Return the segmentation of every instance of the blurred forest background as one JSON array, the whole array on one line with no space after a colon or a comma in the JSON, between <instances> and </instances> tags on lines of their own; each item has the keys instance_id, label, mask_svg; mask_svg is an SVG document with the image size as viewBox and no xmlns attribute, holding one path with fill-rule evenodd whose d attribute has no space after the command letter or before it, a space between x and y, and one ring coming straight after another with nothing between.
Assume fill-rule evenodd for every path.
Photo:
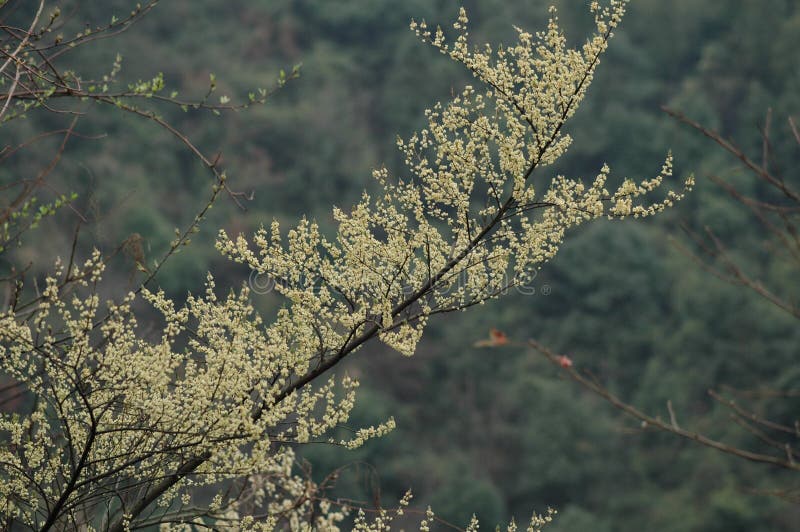
<instances>
[{"instance_id":1,"label":"blurred forest background","mask_svg":"<svg viewBox=\"0 0 800 532\"><path fill-rule=\"evenodd\" d=\"M700 232L709 225L753 277L768 277L790 297L798 290L796 273L764 245L765 233L748 212L705 177L718 174L758 198L760 184L712 142L659 110L664 104L735 140L750 154L760 155L765 113L772 107L774 154L789 176L800 162L786 119L800 111L800 4L794 0L635 0L569 130L576 140L563 162L547 171L592 177L606 161L616 176L655 176L668 149L674 150L677 178L696 173L697 189L673 210L642 223L600 222L575 232L556 259L535 278L533 295L514 294L490 305L433 321L412 360L373 344L348 363L347 370L360 376L363 383L355 424L372 424L394 414L399 428L355 453L322 446L305 450L318 479L343 464L352 464L340 482L341 495L393 502L412 486L417 504L431 504L442 518L465 524L474 510L486 524L514 517L525 523L532 509L558 508L554 531L788 531L800 528L800 505L766 493L798 485L786 472L734 459L668 435L647 431L560 375L542 356L518 346L484 350L473 345L496 327L518 341L533 338L567 354L620 396L662 416L670 399L681 423L745 446L755 437L725 421L729 412L706 395L710 387L734 397L742 390L798 391L800 332L795 321L755 295L712 277L678 249L673 241L689 243L682 226ZM412 17L450 26L459 6L452 0L174 0L162 3L127 33L73 56L83 71L108 72L118 51L123 55L122 77L133 81L163 73L168 87L188 96L202 96L212 71L218 80L217 93L244 100L254 87L271 85L279 70L303 62L302 74L264 106L222 116L164 108L168 118L207 152L222 151L232 190L255 191L245 213L229 200L219 202L192 244L166 266L157 281L178 300L213 271L220 286L247 282L249 274L220 257L212 246L217 229L249 233L275 218L287 223L305 214L331 226L331 205L347 206L374 186L369 171L382 164L403 174L394 139L423 125L423 110L472 81L458 66L416 40L407 25ZM53 193L77 192L76 208L89 220L82 228L80 246L112 249L135 232L142 236L144 256L150 261L167 247L176 226L186 226L209 193L210 177L181 144L149 122L95 105L77 131L100 139L72 139L51 183ZM512 41L514 25L537 31L546 23L546 0L465 0L475 43ZM78 218L65 210L31 235L17 256L45 270L53 255L67 255ZM12 144L39 132L65 127L70 118L43 112L2 128L0 145ZM42 142L34 152L8 160L0 169L2 182L33 174L56 147ZM585 1L556 1L571 42L582 41L591 24ZM127 0L110 0L75 12L76 28L90 15L99 24L131 8ZM778 417L797 413L800 399L762 401L758 408ZM114 283L120 294L137 272L130 257L118 259ZM254 293L258 305L268 316L281 303L275 295Z\"/></svg>"}]
</instances>

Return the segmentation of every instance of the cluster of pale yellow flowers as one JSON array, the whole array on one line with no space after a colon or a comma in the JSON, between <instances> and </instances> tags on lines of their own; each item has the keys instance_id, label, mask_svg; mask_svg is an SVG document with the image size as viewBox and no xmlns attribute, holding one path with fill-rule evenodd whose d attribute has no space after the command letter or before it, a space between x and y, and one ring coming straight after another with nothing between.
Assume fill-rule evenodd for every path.
<instances>
[{"instance_id":1,"label":"cluster of pale yellow flowers","mask_svg":"<svg viewBox=\"0 0 800 532\"><path fill-rule=\"evenodd\" d=\"M610 170L605 165L591 183L559 176L548 179L540 171L563 154L572 140L561 128L581 103L603 50L624 12L625 1L613 1L607 9L592 4L598 31L581 49L569 49L553 13L547 31L535 36L520 30L518 43L510 48L469 50L467 43L467 18L463 8L454 27L460 32L453 45L446 44L443 30L430 31L424 22L410 25L417 34L469 69L486 87L481 91L470 85L446 105L438 104L426 113L429 126L405 140L397 139L410 175L393 179L385 168L373 172L383 188L380 197L365 195L348 213L338 208L332 212L339 228L334 239L324 237L315 222L304 220L289 232L285 243L277 222L259 231L250 242L241 234L233 240L221 232L217 246L226 255L275 280L277 289L291 302L287 308L297 326L295 338L303 338L302 360L336 355L357 346L363 337L376 335L403 354L412 355L430 315L459 310L497 296L555 255L569 227L600 217L648 216L662 210L682 196L670 190L663 201L640 201L672 174L671 155L656 178L637 183L628 179L614 193L605 189Z\"/></svg>"},{"instance_id":2,"label":"cluster of pale yellow flowers","mask_svg":"<svg viewBox=\"0 0 800 532\"><path fill-rule=\"evenodd\" d=\"M71 483L75 487L61 504L67 512L85 513L116 491L136 497L140 487L169 476L186 462L187 457L206 456L194 475L172 485L156 502L167 509L177 500L189 507L195 489L234 478L258 477L269 480L262 490L275 495L287 491L292 496L291 484L304 485L304 481L290 474L294 454L288 445L318 439L347 420L357 383L345 376L338 392L332 379L316 388L303 388L276 400L282 387L280 375L292 369L281 361L287 345L278 323L266 329L252 308L247 287L220 300L214 292L214 280L209 276L204 296L191 296L180 310L161 293L143 292L143 296L164 318L160 338L150 340L138 334L131 293L118 304L109 303L104 316L95 289L104 268L98 252L81 269L91 273L79 282L88 294L61 294L56 280L65 277L61 267L49 279L32 326L7 313L0 322L0 365L4 374L24 383L36 400L35 410L28 418L5 414L0 420L0 430L8 435L8 444L0 448L0 498L3 514L33 527L42 523L42 503L57 504ZM382 427L365 429L339 444L352 448L389 430L392 420ZM264 504L291 506L295 499L280 498ZM232 499L219 504L215 514L238 500Z\"/></svg>"},{"instance_id":3,"label":"cluster of pale yellow flowers","mask_svg":"<svg viewBox=\"0 0 800 532\"><path fill-rule=\"evenodd\" d=\"M133 293L103 310L95 290L104 269L99 253L85 264L82 290L64 294L57 281L65 272L58 271L49 279L34 320L22 320L12 312L0 317L0 370L27 387L37 404L28 417L2 414L0 429L7 444L0 449L0 516L35 528L56 523L81 523L88 531L109 525L115 530L161 524L163 530L189 530L192 523L214 523L219 528L265 530L277 528L335 530L350 517L358 530L387 530L409 502L409 493L394 512L381 511L371 517L323 498L308 479L293 473L294 445L322 441L354 448L393 429L394 420L356 431L352 440L336 440L329 435L349 419L358 383L347 376L337 381L326 372L374 337L411 356L431 315L464 309L502 294L556 254L568 228L601 217L647 216L660 211L682 196L670 190L663 201L646 200L672 172L671 156L656 178L637 183L628 179L613 193L605 188L610 171L605 165L591 182L559 176L549 178L541 171L568 150L571 140L561 129L581 103L599 60L623 14L626 1L612 0L608 8L592 3L597 32L579 49L569 49L553 12L546 31L535 35L519 30L517 44L507 48L468 48L465 10L454 25L459 35L448 45L441 28L431 32L423 22L411 24L418 35L472 72L484 88L467 86L457 97L426 112L428 126L399 144L409 175L393 179L385 168L373 172L383 189L376 198L365 194L351 210L334 209L336 236L326 239L315 222L304 219L284 236L276 222L248 238L220 233L217 246L224 255L270 277L287 301L272 323L266 325L252 307L247 287L219 298L210 274L204 291L178 308L161 292L142 291L142 296L164 319L156 338L138 332L133 307L139 296ZM533 517L528 530L537 530L551 519L551 515ZM210 503L202 500L210 485L223 487ZM420 527L427 531L435 517L430 510Z\"/></svg>"}]
</instances>

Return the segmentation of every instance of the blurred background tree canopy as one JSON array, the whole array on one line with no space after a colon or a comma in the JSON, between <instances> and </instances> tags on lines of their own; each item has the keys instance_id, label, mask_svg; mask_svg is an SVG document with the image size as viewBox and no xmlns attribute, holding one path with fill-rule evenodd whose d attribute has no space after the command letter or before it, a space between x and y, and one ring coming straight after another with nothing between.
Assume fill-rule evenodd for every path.
<instances>
[{"instance_id":1,"label":"blurred background tree canopy","mask_svg":"<svg viewBox=\"0 0 800 532\"><path fill-rule=\"evenodd\" d=\"M552 530L765 531L798 530L800 506L766 494L786 473L740 462L662 434L643 432L599 399L560 380L547 362L528 351L511 348L485 350L474 346L493 326L516 338L533 337L566 353L620 394L655 412L669 399L684 418L710 428L727 412L706 395L716 384L796 392L798 381L785 376L797 364L800 334L794 321L759 298L707 275L669 243L683 224L695 231L709 225L752 273L768 272L781 286L793 286L792 272L780 269L761 245L766 235L747 212L703 177L716 173L757 198L760 185L717 149L659 110L662 105L679 110L757 154L766 110L772 108L776 131L800 110L800 4L793 0L734 1L638 0L632 3L581 110L569 126L575 145L552 172L588 176L606 161L619 177L655 174L668 147L674 151L677 177L696 172L699 184L685 202L647 223L596 224L576 232L557 259L536 276L533 294L516 294L471 313L448 316L430 325L411 364L400 356L363 353L349 371L364 375L365 388L354 424L369 425L391 412L399 428L355 453L326 448L305 451L320 478L343 463L355 464L339 483L343 495L396 501L409 486L444 519L465 523L476 509L483 522L526 521L531 508L558 507L560 516ZM217 94L245 98L252 87L269 85L279 69L302 61L302 77L262 107L203 121L198 113L166 108L167 117L207 152L220 152L234 189L254 192L245 212L230 201L220 201L193 244L166 266L158 283L179 300L212 270L220 282L237 283L249 275L219 257L212 244L216 228L250 233L263 223L309 215L330 226L330 205L352 205L362 189L372 187L371 169L385 163L392 170L402 165L393 139L421 125L423 109L459 90L469 79L456 65L419 43L407 27L411 17L446 24L455 19L458 5L444 0L173 0L163 3L111 46L87 48L73 59L101 73L110 69L119 50L126 79L149 79L161 71L169 88L201 98L212 71L219 82ZM209 176L176 140L143 121L92 105L93 120L79 132L86 136L108 134L100 139L73 139L52 182L53 191L77 191L76 207L89 219L85 244L111 248L135 232L141 235L145 259L154 259L207 196ZM524 0L465 0L475 42L510 42L514 27L539 28L546 20L547 2ZM48 238L23 251L32 259L68 254L75 223L66 215L45 224ZM31 132L65 127L69 119L45 113L3 129L3 146ZM584 36L589 25L584 2L555 1L568 36ZM773 152L786 170L798 167L800 153L784 130L774 136ZM128 0L112 0L91 11L100 21L130 9ZM0 168L4 183L25 172L31 161L16 157ZM259 308L269 313L279 301L269 294L255 294ZM119 287L131 283L123 267L118 273Z\"/></svg>"}]
</instances>

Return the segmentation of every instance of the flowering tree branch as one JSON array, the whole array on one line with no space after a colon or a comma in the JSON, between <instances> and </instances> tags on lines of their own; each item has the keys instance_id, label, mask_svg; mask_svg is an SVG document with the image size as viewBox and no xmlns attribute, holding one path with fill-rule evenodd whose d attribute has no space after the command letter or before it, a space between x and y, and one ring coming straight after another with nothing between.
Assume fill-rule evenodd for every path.
<instances>
[{"instance_id":1,"label":"flowering tree branch","mask_svg":"<svg viewBox=\"0 0 800 532\"><path fill-rule=\"evenodd\" d=\"M294 446L319 441L354 448L393 429L394 419L358 430L352 438L338 441L329 434L350 417L358 382L347 376L337 380L329 370L376 338L405 355L412 356L430 317L440 313L461 310L498 296L555 256L569 228L600 218L644 217L660 212L683 196L669 189L660 200L651 197L672 172L670 155L655 178L637 182L626 178L614 192L605 187L611 170L604 165L591 181L546 175L544 170L565 153L572 141L563 129L584 98L600 59L625 11L625 0L611 0L608 7L592 2L595 31L581 48L568 48L554 9L546 30L535 34L519 30L517 43L509 47L469 48L466 12L461 9L451 43L442 29L430 30L424 21L410 24L418 36L473 73L481 88L469 85L451 101L426 111L428 126L397 144L406 162L406 176L392 177L384 167L373 172L382 189L375 198L366 194L349 210L334 208L335 237L325 238L316 222L305 218L285 234L276 221L249 238L218 233L217 248L224 256L272 279L286 303L268 325L254 310L247 286L220 298L210 273L203 293L191 295L180 308L161 291L144 286L103 307L96 292L106 265L98 252L85 260L69 298L57 280L72 273L58 263L34 310L23 320L12 311L0 316L0 370L22 384L35 403L27 415L0 417L0 433L8 444L0 449L0 510L9 522L43 530L77 524L118 531L159 524L167 531L186 524L258 530L337 527L349 514L312 495L318 487L293 471ZM176 134L163 120L131 102L158 100L163 81L158 77L120 92L68 82L47 77L54 90L41 93L27 85L14 94L21 100L80 95L145 117ZM147 301L163 322L158 338L147 339L138 331L133 303ZM363 512L352 516L358 530L387 530L398 513L380 511L368 520ZM192 149L216 176L215 194L228 188L215 163ZM32 80L48 63L22 63ZM533 515L530 529L538 529L551 518ZM426 531L434 515L429 510L419 528ZM210 501L202 499L209 488L217 492Z\"/></svg>"}]
</instances>

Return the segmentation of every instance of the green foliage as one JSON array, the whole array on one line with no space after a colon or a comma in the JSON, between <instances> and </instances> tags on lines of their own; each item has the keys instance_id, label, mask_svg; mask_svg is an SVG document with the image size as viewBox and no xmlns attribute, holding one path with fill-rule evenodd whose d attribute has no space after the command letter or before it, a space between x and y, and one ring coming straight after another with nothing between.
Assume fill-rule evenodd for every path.
<instances>
[{"instance_id":1,"label":"green foliage","mask_svg":"<svg viewBox=\"0 0 800 532\"><path fill-rule=\"evenodd\" d=\"M469 498L485 498L487 515L506 510L524 522L531 507L557 506L561 512L555 530L793 530L795 509L741 493L751 486L768 488L775 474L769 470L748 471L666 437L644 436L604 405L569 389L569 384L530 376L545 369L529 354L472 347L493 326L520 340L532 336L567 352L624 396L665 415L665 401L671 398L684 423L722 417L705 389L720 384L796 389L797 327L758 299L710 278L669 244L668 235L681 239L679 221L700 232L708 224L756 271L771 272L791 287L797 280L765 253L752 254L763 235L748 215L703 181L678 211L647 225L600 225L576 234L556 263L538 273L535 296L517 296L469 315L448 317L425 334L416 364L368 359L366 381L379 390L366 395L369 408L355 413L354 425L369 424L390 411L399 421L396 433L358 452L357 458L376 465L388 501L413 485L419 501L456 501L442 512L460 519L477 506ZM351 205L368 182L370 169L384 161L394 171L401 163L387 139L420 126L420 110L470 81L436 53L420 48L406 29L411 16L450 21L456 10L450 2L181 0L163 3L113 47L88 50L75 61L109 72L119 50L128 50L123 63L126 80L151 80L161 71L166 92L203 98L212 69L217 77L214 98L259 95L253 87L269 86L279 69L303 62L303 76L269 106L222 116L209 127L192 112L164 108L162 113L209 151L222 150L236 190L256 193L245 214L225 201L210 214L209 225L247 232L275 217L282 220L315 213L326 231L328 205ZM761 141L757 127L769 106L780 119L800 109L800 71L796 68L800 9L792 0L762 2L637 0L597 76L591 94L573 122L574 147L555 171L580 175L606 161L623 175L648 173L667 145L674 149L677 174L733 174L733 165L711 146L661 114L659 105L674 107L758 153ZM174 226L188 220L207 192L205 172L168 135L129 117L92 108L95 126L86 134L109 133L106 139L72 143L56 189L78 191L75 207L90 215L99 245L108 249L133 232L142 233L148 260L170 242ZM467 1L478 40L510 41L509 20L524 28L537 28L546 13L543 5L525 1ZM192 245L159 280L169 294L183 294L199 271L220 269L215 253ZM4 130L5 139L25 138L30 131L64 126L53 117L29 112L27 120ZM44 224L38 256L51 253L50 246L69 240L73 224ZM584 2L559 2L566 28L582 36ZM4 184L31 171L23 162L13 159L0 170ZM774 148L789 169L798 166L800 154L779 143ZM310 453L320 476L344 461ZM128 2L118 0L96 14L106 22ZM230 283L247 277L249 272L230 268L219 273ZM274 310L274 298L254 294L256 306ZM342 484L344 495L364 494L363 486ZM748 176L735 177L737 185L756 188Z\"/></svg>"}]
</instances>

